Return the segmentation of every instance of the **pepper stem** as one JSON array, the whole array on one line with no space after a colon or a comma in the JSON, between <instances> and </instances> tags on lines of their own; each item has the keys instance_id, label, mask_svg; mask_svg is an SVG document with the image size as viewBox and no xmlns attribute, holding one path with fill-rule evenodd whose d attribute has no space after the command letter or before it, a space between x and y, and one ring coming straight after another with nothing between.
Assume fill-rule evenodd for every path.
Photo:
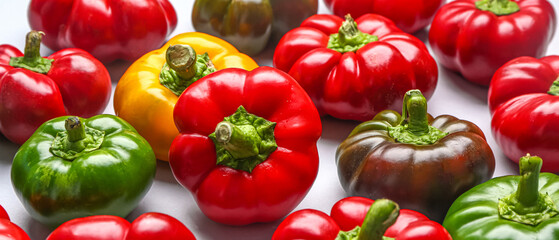
<instances>
[{"instance_id":1,"label":"pepper stem","mask_svg":"<svg viewBox=\"0 0 559 240\"><path fill-rule=\"evenodd\" d=\"M26 35L26 42L24 50L24 58L28 60L28 61L32 61L38 58L42 58L40 54L40 47L42 39L44 32L39 31L35 31L33 30Z\"/></svg>"},{"instance_id":2,"label":"pepper stem","mask_svg":"<svg viewBox=\"0 0 559 240\"><path fill-rule=\"evenodd\" d=\"M559 96L559 76L552 84L548 92L547 93L551 95L558 96Z\"/></svg>"},{"instance_id":3,"label":"pepper stem","mask_svg":"<svg viewBox=\"0 0 559 240\"><path fill-rule=\"evenodd\" d=\"M248 113L244 107L240 106L235 113L230 116L225 117L223 121L217 124L215 132L208 136L214 142L216 151L216 163L221 165L248 172L250 173L256 166L266 160L270 154L276 150L278 146L275 140L274 133L275 123L258 116Z\"/></svg>"},{"instance_id":4,"label":"pepper stem","mask_svg":"<svg viewBox=\"0 0 559 240\"><path fill-rule=\"evenodd\" d=\"M160 73L159 79L161 84L178 96L180 96L185 89L199 79L207 75L216 71L216 70L207 53L197 55L195 51L191 46L185 45L171 45L166 51L166 61Z\"/></svg>"},{"instance_id":5,"label":"pepper stem","mask_svg":"<svg viewBox=\"0 0 559 240\"><path fill-rule=\"evenodd\" d=\"M382 240L383 236L387 229L395 223L399 215L399 206L394 202L390 200L386 199L380 199L376 200L370 208L365 218L358 236L357 240Z\"/></svg>"},{"instance_id":6,"label":"pepper stem","mask_svg":"<svg viewBox=\"0 0 559 240\"><path fill-rule=\"evenodd\" d=\"M86 138L86 134L84 125L81 122L78 117L73 116L68 118L65 121L65 128L68 133L68 141L73 142L75 142L83 139Z\"/></svg>"},{"instance_id":7,"label":"pepper stem","mask_svg":"<svg viewBox=\"0 0 559 240\"><path fill-rule=\"evenodd\" d=\"M360 32L357 27L357 24L351 16L352 15L348 14L346 15L345 16L345 20L342 24L338 31L339 34L340 42L345 43L351 43L359 33Z\"/></svg>"},{"instance_id":8,"label":"pepper stem","mask_svg":"<svg viewBox=\"0 0 559 240\"><path fill-rule=\"evenodd\" d=\"M480 0L475 2L476 7L481 10L485 11L489 11L499 16L508 15L519 11L520 9L517 3L509 0Z\"/></svg>"},{"instance_id":9,"label":"pepper stem","mask_svg":"<svg viewBox=\"0 0 559 240\"><path fill-rule=\"evenodd\" d=\"M100 148L104 140L105 132L88 127L83 124L82 119L75 116L65 118L64 122L65 126L65 131L60 131L57 133L49 150L54 155L69 161L71 161L83 155L96 150Z\"/></svg>"},{"instance_id":10,"label":"pepper stem","mask_svg":"<svg viewBox=\"0 0 559 240\"><path fill-rule=\"evenodd\" d=\"M195 50L191 46L179 44L180 45L171 45L166 51L166 61L170 68L174 70L180 78L189 79L196 75L197 68L196 64L197 56Z\"/></svg>"},{"instance_id":11,"label":"pepper stem","mask_svg":"<svg viewBox=\"0 0 559 240\"><path fill-rule=\"evenodd\" d=\"M539 193L539 180L541 167L543 162L541 158L536 156L531 156L528 154L519 160L520 175L517 190L509 196L499 199L498 208L499 214L502 218L525 224L532 225L534 226L558 214L559 213L552 199L547 194Z\"/></svg>"},{"instance_id":12,"label":"pepper stem","mask_svg":"<svg viewBox=\"0 0 559 240\"><path fill-rule=\"evenodd\" d=\"M521 205L525 208L529 208L537 205L539 196L538 185L539 187L539 176L542 165L542 159L536 156L532 156L528 155L521 158L519 162L520 170L520 176L521 176L516 193L516 197Z\"/></svg>"},{"instance_id":13,"label":"pepper stem","mask_svg":"<svg viewBox=\"0 0 559 240\"><path fill-rule=\"evenodd\" d=\"M403 103L402 114L402 118L400 124L407 123L409 126L407 130L417 136L423 135L429 132L429 126L427 110L427 101L419 90L411 90L405 93Z\"/></svg>"},{"instance_id":14,"label":"pepper stem","mask_svg":"<svg viewBox=\"0 0 559 240\"><path fill-rule=\"evenodd\" d=\"M357 24L351 16L350 14L347 14L344 21L338 30L338 33L332 34L330 36L327 48L337 51L341 53L350 52L354 52L369 43L376 41L378 41L378 37L373 35L361 32L358 28Z\"/></svg>"},{"instance_id":15,"label":"pepper stem","mask_svg":"<svg viewBox=\"0 0 559 240\"><path fill-rule=\"evenodd\" d=\"M26 36L26 42L24 50L24 57L14 57L10 58L9 65L13 67L20 68L24 68L38 73L45 74L49 71L52 65L53 59L42 58L40 54L40 48L42 37L44 33L40 31L30 31Z\"/></svg>"},{"instance_id":16,"label":"pepper stem","mask_svg":"<svg viewBox=\"0 0 559 240\"><path fill-rule=\"evenodd\" d=\"M251 129L245 128L246 131L240 130L242 129L226 121L224 121L219 123L216 127L215 132L216 139L233 157L238 158L245 158L254 156L258 155L259 151L257 144L260 140L254 128Z\"/></svg>"},{"instance_id":17,"label":"pepper stem","mask_svg":"<svg viewBox=\"0 0 559 240\"><path fill-rule=\"evenodd\" d=\"M427 145L432 144L444 137L448 134L430 125L428 120L427 105L427 101L420 91L421 90L410 90L404 95L402 113L399 125L388 128L389 135L399 142L403 143L419 145Z\"/></svg>"}]
</instances>

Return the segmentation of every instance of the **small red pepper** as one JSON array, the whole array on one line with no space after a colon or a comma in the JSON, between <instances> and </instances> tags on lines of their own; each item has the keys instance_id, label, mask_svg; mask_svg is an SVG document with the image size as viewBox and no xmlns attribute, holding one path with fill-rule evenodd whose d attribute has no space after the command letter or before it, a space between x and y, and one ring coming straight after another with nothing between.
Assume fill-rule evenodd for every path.
<instances>
[{"instance_id":1,"label":"small red pepper","mask_svg":"<svg viewBox=\"0 0 559 240\"><path fill-rule=\"evenodd\" d=\"M10 219L7 213L4 208L0 205L0 239L3 240L30 240L29 236L20 227L10 221Z\"/></svg>"},{"instance_id":2,"label":"small red pepper","mask_svg":"<svg viewBox=\"0 0 559 240\"><path fill-rule=\"evenodd\" d=\"M42 31L46 33L44 45L54 50L59 50L65 48L80 48L90 53L95 57L104 62L108 62L118 59L133 61L149 51L160 47L164 42L166 38L175 28L177 24L177 18L175 10L168 0L97 0L93 1L85 0L32 0L29 6L28 17L31 28Z\"/></svg>"},{"instance_id":3,"label":"small red pepper","mask_svg":"<svg viewBox=\"0 0 559 240\"><path fill-rule=\"evenodd\" d=\"M101 215L79 218L71 220L61 225L50 234L46 240L141 240L163 239L168 240L194 240L196 239L189 229L176 219L166 214L152 212L143 214L134 220L131 224L123 218L117 216Z\"/></svg>"},{"instance_id":4,"label":"small red pepper","mask_svg":"<svg viewBox=\"0 0 559 240\"><path fill-rule=\"evenodd\" d=\"M374 117L376 113L387 109L398 110L403 102L401 96L411 89L420 89L427 99L433 94L436 86L438 74L436 62L430 54L423 42L411 35L402 32L387 18L374 14L366 14L354 21L349 15L345 20L334 15L314 15L303 22L300 27L290 31L281 39L275 50L273 61L275 67L289 73L306 90L320 113L343 119L366 121Z\"/></svg>"},{"instance_id":5,"label":"small red pepper","mask_svg":"<svg viewBox=\"0 0 559 240\"><path fill-rule=\"evenodd\" d=\"M336 15L342 17L349 13L356 18L368 13L372 13L381 15L390 19L403 31L409 33L413 33L425 27L430 24L436 12L447 0L325 0L324 2L329 9Z\"/></svg>"},{"instance_id":6,"label":"small red pepper","mask_svg":"<svg viewBox=\"0 0 559 240\"><path fill-rule=\"evenodd\" d=\"M202 212L211 219L217 222L233 225L244 225L257 222L270 222L283 217L293 210L306 195L315 180L318 170L318 160L317 142L321 134L322 126L318 113L304 90L286 73L270 67L260 67L251 71L235 68L224 69L211 74L195 82L183 92L174 108L174 121L180 133L173 142L170 149L170 166L177 181L191 192Z\"/></svg>"},{"instance_id":7,"label":"small red pepper","mask_svg":"<svg viewBox=\"0 0 559 240\"><path fill-rule=\"evenodd\" d=\"M330 216L320 211L312 209L305 209L297 211L289 215L278 227L274 233L272 240L289 240L293 239L322 240L347 239L380 240L385 239L408 240L452 240L451 236L440 224L430 220L420 213L410 210L404 209L400 209L396 203L386 199L382 199L375 201L367 198L359 197L348 197L339 201L332 207Z\"/></svg>"},{"instance_id":8,"label":"small red pepper","mask_svg":"<svg viewBox=\"0 0 559 240\"><path fill-rule=\"evenodd\" d=\"M543 57L556 29L556 14L551 4L546 0L456 0L441 7L435 16L430 28L429 37L429 43L439 63L445 67L460 73L468 80L475 83L488 86L495 71L505 63L515 58L522 56Z\"/></svg>"},{"instance_id":9,"label":"small red pepper","mask_svg":"<svg viewBox=\"0 0 559 240\"><path fill-rule=\"evenodd\" d=\"M8 45L0 45L0 130L9 140L22 145L42 123L55 117L66 115L74 115L88 118L102 113L108 104L111 93L111 82L109 73L102 63L85 51L78 49L66 49L56 52L46 58L41 57L39 51L42 36L42 32L32 31L27 36L24 55L15 47Z\"/></svg>"},{"instance_id":10,"label":"small red pepper","mask_svg":"<svg viewBox=\"0 0 559 240\"><path fill-rule=\"evenodd\" d=\"M489 107L492 114L491 129L497 143L508 158L518 163L519 159L528 153L539 156L544 159L542 170L550 172L559 172L559 128L558 124L559 120L559 56L549 56L539 59L528 57L521 57L510 61L497 70L491 81L488 96Z\"/></svg>"}]
</instances>

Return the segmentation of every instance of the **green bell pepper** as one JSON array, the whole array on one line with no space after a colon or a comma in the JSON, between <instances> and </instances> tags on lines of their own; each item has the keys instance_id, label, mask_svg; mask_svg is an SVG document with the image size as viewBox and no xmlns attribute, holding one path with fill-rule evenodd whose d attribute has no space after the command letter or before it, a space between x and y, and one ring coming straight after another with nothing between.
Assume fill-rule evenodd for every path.
<instances>
[{"instance_id":1,"label":"green bell pepper","mask_svg":"<svg viewBox=\"0 0 559 240\"><path fill-rule=\"evenodd\" d=\"M559 213L555 204L559 202L559 177L551 173L541 173L542 159L538 157L528 155L520 159L520 176L505 176L492 179L471 189L459 197L452 205L447 214L443 224L454 240L502 240L559 239Z\"/></svg>"},{"instance_id":2,"label":"green bell pepper","mask_svg":"<svg viewBox=\"0 0 559 240\"><path fill-rule=\"evenodd\" d=\"M276 42L286 33L290 30L300 25L306 18L317 13L318 9L318 0L196 0L193 7L192 16L192 22L194 27L197 31L207 33L221 38L229 42L242 52L249 55L255 55L262 51L266 46L270 38Z\"/></svg>"},{"instance_id":3,"label":"green bell pepper","mask_svg":"<svg viewBox=\"0 0 559 240\"><path fill-rule=\"evenodd\" d=\"M155 155L147 141L141 137L131 125L116 116L106 115L99 115L88 119L66 116L53 119L42 124L36 131L20 148L14 158L11 171L11 180L16 194L32 217L48 226L57 226L71 219L93 215L115 215L124 217L130 213L148 191L154 178L156 166Z\"/></svg>"}]
</instances>

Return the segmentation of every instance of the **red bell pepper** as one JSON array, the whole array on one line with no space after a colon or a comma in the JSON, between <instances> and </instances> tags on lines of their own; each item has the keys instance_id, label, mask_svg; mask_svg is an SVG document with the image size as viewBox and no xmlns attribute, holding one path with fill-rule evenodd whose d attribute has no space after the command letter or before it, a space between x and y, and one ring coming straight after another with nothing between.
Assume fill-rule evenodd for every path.
<instances>
[{"instance_id":1,"label":"red bell pepper","mask_svg":"<svg viewBox=\"0 0 559 240\"><path fill-rule=\"evenodd\" d=\"M192 240L196 239L189 229L176 219L166 214L152 212L143 214L138 217L131 224L123 218L117 216L101 215L79 218L71 220L61 225L50 234L46 240L140 240L150 240L154 239L177 240Z\"/></svg>"},{"instance_id":2,"label":"red bell pepper","mask_svg":"<svg viewBox=\"0 0 559 240\"><path fill-rule=\"evenodd\" d=\"M175 28L177 24L177 17L173 6L166 0L98 0L94 1L82 0L32 0L29 7L28 16L29 22L32 29L40 30L46 33L44 44L55 51L65 48L82 48L103 62L109 62L117 59L134 60L151 50L158 48L163 44L166 38Z\"/></svg>"},{"instance_id":3,"label":"red bell pepper","mask_svg":"<svg viewBox=\"0 0 559 240\"><path fill-rule=\"evenodd\" d=\"M66 115L75 115L83 117L90 117L102 113L106 107L110 98L111 90L111 82L109 73L102 63L85 51L78 49L66 49L56 52L46 58L41 57L39 51L41 40L43 33L34 31L28 34L24 54L14 47L9 45L0 45L0 130L9 140L22 145L42 123L55 117Z\"/></svg>"},{"instance_id":4,"label":"red bell pepper","mask_svg":"<svg viewBox=\"0 0 559 240\"><path fill-rule=\"evenodd\" d=\"M375 201L367 198L359 197L348 197L339 201L332 207L330 216L320 211L312 209L305 209L297 211L289 215L278 227L274 233L272 240L289 240L293 239L320 240L333 240L340 236L347 237L342 239L357 239L352 237L358 237L364 240L380 240L389 238L399 240L452 240L451 236L440 224L430 220L420 213L406 209L400 209L396 203L386 199L382 199Z\"/></svg>"},{"instance_id":5,"label":"red bell pepper","mask_svg":"<svg viewBox=\"0 0 559 240\"><path fill-rule=\"evenodd\" d=\"M292 75L308 93L322 115L327 114L337 118L363 121L370 120L377 113L386 109L399 109L402 104L402 96L410 89L420 89L428 99L432 95L436 86L438 74L436 62L429 53L423 42L411 35L402 32L388 19L379 15L367 14L354 21L349 17L345 20L333 15L314 15L303 22L300 27L288 32L280 41L276 49L273 60L274 66Z\"/></svg>"},{"instance_id":6,"label":"red bell pepper","mask_svg":"<svg viewBox=\"0 0 559 240\"><path fill-rule=\"evenodd\" d=\"M478 84L488 86L495 71L505 63L515 58L522 56L542 57L555 32L556 26L556 16L552 5L546 0L457 0L445 5L437 12L430 28L429 37L429 43L440 64L447 68L460 73L468 80Z\"/></svg>"},{"instance_id":7,"label":"red bell pepper","mask_svg":"<svg viewBox=\"0 0 559 240\"><path fill-rule=\"evenodd\" d=\"M559 120L559 56L549 56L539 59L528 57L520 57L507 63L498 69L491 81L488 96L489 107L492 113L491 129L497 143L508 158L518 163L519 159L527 153L540 156L544 160L542 170L552 172L559 172L559 128L558 124Z\"/></svg>"},{"instance_id":8,"label":"red bell pepper","mask_svg":"<svg viewBox=\"0 0 559 240\"><path fill-rule=\"evenodd\" d=\"M203 213L216 222L233 225L244 225L256 222L268 222L276 220L286 215L297 206L307 193L316 178L318 167L317 141L322 133L321 121L317 112L308 96L300 86L287 74L274 68L261 67L249 72L242 69L231 68L218 71L199 80L187 88L179 98L174 110L174 121L180 133L173 142L170 149L170 166L177 181L192 193Z\"/></svg>"},{"instance_id":9,"label":"red bell pepper","mask_svg":"<svg viewBox=\"0 0 559 240\"><path fill-rule=\"evenodd\" d=\"M15 224L11 222L7 213L1 205L0 206L0 239L3 240L30 240L29 236L25 232L25 231Z\"/></svg>"},{"instance_id":10,"label":"red bell pepper","mask_svg":"<svg viewBox=\"0 0 559 240\"><path fill-rule=\"evenodd\" d=\"M0 205L0 219L5 219L10 220L9 216L5 209Z\"/></svg>"},{"instance_id":11,"label":"red bell pepper","mask_svg":"<svg viewBox=\"0 0 559 240\"><path fill-rule=\"evenodd\" d=\"M396 24L396 26L405 32L409 33L413 33L425 27L430 24L436 12L447 0L324 0L327 7L337 16L343 17L347 14L350 14L356 18L368 13L372 13L381 15L390 19Z\"/></svg>"}]
</instances>

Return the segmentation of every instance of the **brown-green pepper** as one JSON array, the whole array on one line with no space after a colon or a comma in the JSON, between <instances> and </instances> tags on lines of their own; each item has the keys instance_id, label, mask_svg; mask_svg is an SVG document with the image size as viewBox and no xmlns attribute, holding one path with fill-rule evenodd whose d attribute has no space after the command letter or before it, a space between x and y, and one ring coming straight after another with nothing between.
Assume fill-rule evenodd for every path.
<instances>
[{"instance_id":1,"label":"brown-green pepper","mask_svg":"<svg viewBox=\"0 0 559 240\"><path fill-rule=\"evenodd\" d=\"M343 187L349 195L373 198L387 198L399 203L402 207L418 211L437 221L441 221L452 202L467 190L491 178L495 167L494 155L486 141L483 132L473 123L447 115L442 115L433 119L427 112L427 102L419 90L411 90L406 93L401 117L396 111L386 110L376 115L373 120L358 125L349 136L337 149L336 157L339 179Z\"/></svg>"},{"instance_id":2,"label":"brown-green pepper","mask_svg":"<svg viewBox=\"0 0 559 240\"><path fill-rule=\"evenodd\" d=\"M312 15L316 14L318 9L318 0L196 0L193 7L192 16L192 21L194 28L198 31L217 36L231 43L242 52L250 55L254 55L262 51L267 44L270 38L277 42L288 31L300 25L302 21Z\"/></svg>"}]
</instances>

